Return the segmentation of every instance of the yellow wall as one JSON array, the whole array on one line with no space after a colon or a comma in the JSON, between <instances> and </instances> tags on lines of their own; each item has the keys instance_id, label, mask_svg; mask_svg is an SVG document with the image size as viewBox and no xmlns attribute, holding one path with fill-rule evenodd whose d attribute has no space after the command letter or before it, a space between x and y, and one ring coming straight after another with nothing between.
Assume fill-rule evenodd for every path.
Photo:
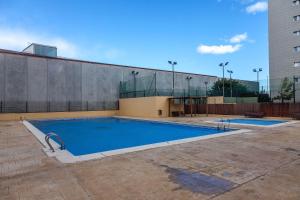
<instances>
[{"instance_id":1,"label":"yellow wall","mask_svg":"<svg viewBox=\"0 0 300 200\"><path fill-rule=\"evenodd\" d=\"M216 96L214 97L208 97L207 100L208 104L223 104L224 102L223 96Z\"/></svg>"},{"instance_id":2,"label":"yellow wall","mask_svg":"<svg viewBox=\"0 0 300 200\"><path fill-rule=\"evenodd\" d=\"M46 119L69 118L73 118L92 117L113 116L117 114L117 110L114 110L110 111L92 111L72 112L57 112L37 113L6 113L0 114L0 121L13 121L19 120L42 119Z\"/></svg>"},{"instance_id":3,"label":"yellow wall","mask_svg":"<svg viewBox=\"0 0 300 200\"><path fill-rule=\"evenodd\" d=\"M169 113L168 96L163 96L165 97L144 97L136 98L120 99L119 102L119 110L118 114L122 116L138 117L153 118L164 117L168 117ZM160 117L158 110L162 110L162 114Z\"/></svg>"}]
</instances>

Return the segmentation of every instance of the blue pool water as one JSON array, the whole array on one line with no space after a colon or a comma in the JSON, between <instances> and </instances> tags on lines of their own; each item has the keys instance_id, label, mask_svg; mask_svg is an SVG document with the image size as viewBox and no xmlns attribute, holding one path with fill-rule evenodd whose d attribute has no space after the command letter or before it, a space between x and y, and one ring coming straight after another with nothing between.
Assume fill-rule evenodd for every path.
<instances>
[{"instance_id":1,"label":"blue pool water","mask_svg":"<svg viewBox=\"0 0 300 200\"><path fill-rule=\"evenodd\" d=\"M223 120L226 122L241 124L257 125L266 126L274 125L284 123L288 121L280 120L274 120L258 119L252 119L246 118L244 119L233 119Z\"/></svg>"},{"instance_id":2,"label":"blue pool water","mask_svg":"<svg viewBox=\"0 0 300 200\"><path fill-rule=\"evenodd\" d=\"M65 143L66 149L76 156L81 155L107 151L150 144L188 138L221 133L225 132L212 127L185 125L181 125L173 123L165 123L137 120L132 120L116 118L95 118L91 119L80 119L64 120L30 121L32 124L44 133L54 132L60 136Z\"/></svg>"}]
</instances>

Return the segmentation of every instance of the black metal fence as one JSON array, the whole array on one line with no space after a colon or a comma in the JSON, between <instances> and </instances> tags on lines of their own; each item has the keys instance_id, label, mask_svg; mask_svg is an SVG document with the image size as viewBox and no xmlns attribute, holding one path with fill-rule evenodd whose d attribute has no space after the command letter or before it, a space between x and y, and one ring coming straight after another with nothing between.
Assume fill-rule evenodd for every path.
<instances>
[{"instance_id":1,"label":"black metal fence","mask_svg":"<svg viewBox=\"0 0 300 200\"><path fill-rule=\"evenodd\" d=\"M86 111L97 111L112 110L116 110L119 108L118 101L98 101L100 102L92 101L78 101L56 102L47 102L25 101L0 101L0 113L27 113L50 112L63 112Z\"/></svg>"}]
</instances>

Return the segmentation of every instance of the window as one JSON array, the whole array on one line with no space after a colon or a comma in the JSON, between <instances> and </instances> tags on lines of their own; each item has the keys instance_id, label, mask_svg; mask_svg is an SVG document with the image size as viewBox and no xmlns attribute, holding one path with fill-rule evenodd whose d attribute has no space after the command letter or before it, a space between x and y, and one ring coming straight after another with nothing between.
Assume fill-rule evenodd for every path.
<instances>
[{"instance_id":1,"label":"window","mask_svg":"<svg viewBox=\"0 0 300 200\"><path fill-rule=\"evenodd\" d=\"M300 60L299 62L295 62L294 65L294 67L300 67Z\"/></svg>"},{"instance_id":2,"label":"window","mask_svg":"<svg viewBox=\"0 0 300 200\"><path fill-rule=\"evenodd\" d=\"M300 21L300 15L296 15L298 16L294 16L293 19L295 21Z\"/></svg>"},{"instance_id":3,"label":"window","mask_svg":"<svg viewBox=\"0 0 300 200\"><path fill-rule=\"evenodd\" d=\"M300 30L299 31L295 31L292 33L296 36L300 36Z\"/></svg>"},{"instance_id":4,"label":"window","mask_svg":"<svg viewBox=\"0 0 300 200\"><path fill-rule=\"evenodd\" d=\"M295 48L294 46L294 51L296 52L300 52L300 46L296 46Z\"/></svg>"},{"instance_id":5,"label":"window","mask_svg":"<svg viewBox=\"0 0 300 200\"><path fill-rule=\"evenodd\" d=\"M293 4L294 6L299 5L300 5L300 0L293 0Z\"/></svg>"}]
</instances>

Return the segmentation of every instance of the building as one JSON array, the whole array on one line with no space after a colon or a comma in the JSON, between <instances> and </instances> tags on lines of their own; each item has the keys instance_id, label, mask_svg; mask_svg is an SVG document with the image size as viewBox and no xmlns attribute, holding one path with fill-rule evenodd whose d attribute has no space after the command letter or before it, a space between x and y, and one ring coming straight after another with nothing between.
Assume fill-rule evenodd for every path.
<instances>
[{"instance_id":1,"label":"building","mask_svg":"<svg viewBox=\"0 0 300 200\"><path fill-rule=\"evenodd\" d=\"M134 95L141 96L145 95L145 90L154 86L153 77L155 77L155 88L159 96L169 96L173 83L173 72L171 71L153 69L93 62L57 57L56 48L44 46L46 45L32 44L22 52L4 50L0 50L0 112L44 112L67 111L96 110L111 110L118 109L118 103L120 96L120 90L121 82L135 82L135 90L141 92ZM188 91L192 88L203 88L212 86L219 78L215 76L178 72L174 72L174 86L177 91ZM250 88L257 88L257 82L241 81Z\"/></svg>"},{"instance_id":2,"label":"building","mask_svg":"<svg viewBox=\"0 0 300 200\"><path fill-rule=\"evenodd\" d=\"M300 77L300 0L269 0L269 48L270 80L271 96L273 97L277 96L280 89L281 82L286 76L291 80L289 81L295 82L296 96L296 100L300 102L300 78L297 83L297 78Z\"/></svg>"}]
</instances>

